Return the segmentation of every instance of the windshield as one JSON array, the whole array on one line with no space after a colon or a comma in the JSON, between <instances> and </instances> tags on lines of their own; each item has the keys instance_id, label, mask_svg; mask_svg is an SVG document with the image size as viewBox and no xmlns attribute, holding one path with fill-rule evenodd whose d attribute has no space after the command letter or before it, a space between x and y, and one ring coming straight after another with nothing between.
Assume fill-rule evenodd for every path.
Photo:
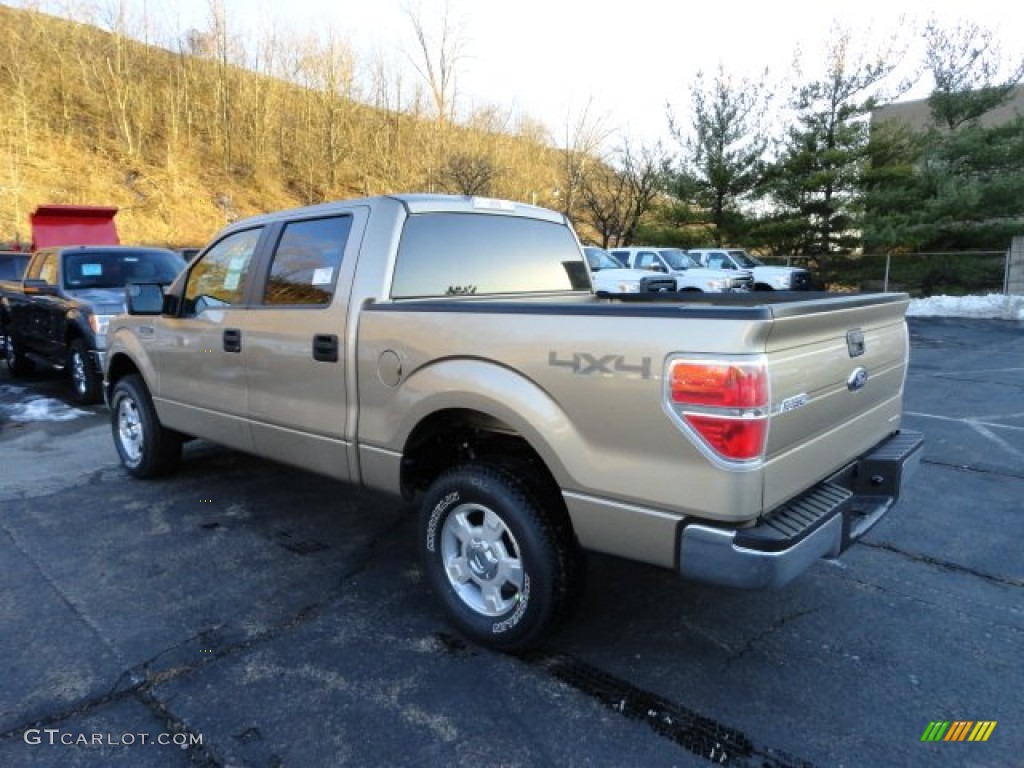
<instances>
[{"instance_id":1,"label":"windshield","mask_svg":"<svg viewBox=\"0 0 1024 768\"><path fill-rule=\"evenodd\" d=\"M671 269L676 271L694 268L700 266L690 256L680 249L661 249L659 251Z\"/></svg>"},{"instance_id":2,"label":"windshield","mask_svg":"<svg viewBox=\"0 0 1024 768\"><path fill-rule=\"evenodd\" d=\"M765 265L760 260L750 255L745 250L729 250L730 255L741 268L751 268Z\"/></svg>"},{"instance_id":3,"label":"windshield","mask_svg":"<svg viewBox=\"0 0 1024 768\"><path fill-rule=\"evenodd\" d=\"M588 246L583 249L590 267L591 271L599 271L603 269L621 269L622 265L608 253L602 249L597 247Z\"/></svg>"},{"instance_id":4,"label":"windshield","mask_svg":"<svg viewBox=\"0 0 1024 768\"><path fill-rule=\"evenodd\" d=\"M122 251L89 250L66 253L64 257L65 286L71 290L98 288L120 288L131 282L139 282L169 284L186 263L182 257L170 250L152 249L126 249Z\"/></svg>"}]
</instances>

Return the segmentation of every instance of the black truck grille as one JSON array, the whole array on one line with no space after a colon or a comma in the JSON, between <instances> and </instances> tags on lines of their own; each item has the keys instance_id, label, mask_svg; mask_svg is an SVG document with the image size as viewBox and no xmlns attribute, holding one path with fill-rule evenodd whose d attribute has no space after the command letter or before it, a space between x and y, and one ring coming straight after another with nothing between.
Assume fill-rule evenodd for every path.
<instances>
[{"instance_id":1,"label":"black truck grille","mask_svg":"<svg viewBox=\"0 0 1024 768\"><path fill-rule=\"evenodd\" d=\"M676 291L676 283L675 278L659 276L647 277L641 278L641 292L671 293Z\"/></svg>"},{"instance_id":2,"label":"black truck grille","mask_svg":"<svg viewBox=\"0 0 1024 768\"><path fill-rule=\"evenodd\" d=\"M791 278L791 290L810 290L811 286L811 277L809 272L801 270L799 271L793 271Z\"/></svg>"}]
</instances>

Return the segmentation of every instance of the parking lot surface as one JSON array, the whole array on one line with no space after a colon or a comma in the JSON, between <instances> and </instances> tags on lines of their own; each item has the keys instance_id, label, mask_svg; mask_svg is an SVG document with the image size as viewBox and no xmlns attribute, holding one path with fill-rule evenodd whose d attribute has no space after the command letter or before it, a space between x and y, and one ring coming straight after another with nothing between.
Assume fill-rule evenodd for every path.
<instances>
[{"instance_id":1,"label":"parking lot surface","mask_svg":"<svg viewBox=\"0 0 1024 768\"><path fill-rule=\"evenodd\" d=\"M580 611L542 650L527 657L503 656L466 643L448 628L423 581L414 546L415 514L396 500L205 444L190 443L178 473L154 482L132 481L118 467L104 407L62 411L63 380L47 372L13 383L0 364L0 761L1 766L641 766L1019 766L1024 745L1024 663L1024 327L1020 322L911 319L912 355L903 425L926 433L926 457L897 508L838 563L823 562L777 593L745 593L685 583L670 572L592 555L588 591ZM934 721L996 722L986 742L921 741Z\"/></svg>"}]
</instances>

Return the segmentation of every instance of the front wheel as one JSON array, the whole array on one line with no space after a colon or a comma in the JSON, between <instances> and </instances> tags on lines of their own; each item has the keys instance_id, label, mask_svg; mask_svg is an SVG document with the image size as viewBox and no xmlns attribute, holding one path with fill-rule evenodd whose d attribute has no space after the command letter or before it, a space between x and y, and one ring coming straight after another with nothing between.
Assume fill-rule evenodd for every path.
<instances>
[{"instance_id":1,"label":"front wheel","mask_svg":"<svg viewBox=\"0 0 1024 768\"><path fill-rule=\"evenodd\" d=\"M148 391L142 379L137 375L129 375L119 380L114 386L111 397L112 431L115 445L123 466L132 475L139 478L150 478L170 471L177 463L181 455L182 440L180 434L161 426Z\"/></svg>"},{"instance_id":2,"label":"front wheel","mask_svg":"<svg viewBox=\"0 0 1024 768\"><path fill-rule=\"evenodd\" d=\"M102 375L96 367L87 345L83 339L75 339L70 346L68 356L68 364L74 396L79 404L87 405L99 402L102 398Z\"/></svg>"},{"instance_id":3,"label":"front wheel","mask_svg":"<svg viewBox=\"0 0 1024 768\"><path fill-rule=\"evenodd\" d=\"M572 587L566 566L568 541L545 515L540 498L507 469L486 464L472 463L455 467L442 474L431 486L423 500L420 517L420 540L427 579L455 627L473 640L501 651L520 652L537 645L565 614L572 601Z\"/></svg>"}]
</instances>

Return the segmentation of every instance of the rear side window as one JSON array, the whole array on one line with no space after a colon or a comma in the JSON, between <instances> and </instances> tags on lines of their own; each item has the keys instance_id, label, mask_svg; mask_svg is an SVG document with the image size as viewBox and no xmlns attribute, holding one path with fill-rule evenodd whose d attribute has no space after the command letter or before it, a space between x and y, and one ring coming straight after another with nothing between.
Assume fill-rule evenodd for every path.
<instances>
[{"instance_id":1,"label":"rear side window","mask_svg":"<svg viewBox=\"0 0 1024 768\"><path fill-rule=\"evenodd\" d=\"M273 255L270 273L264 290L263 303L270 305L329 305L333 297L343 253L352 224L351 216L338 217L292 222L286 225Z\"/></svg>"},{"instance_id":2,"label":"rear side window","mask_svg":"<svg viewBox=\"0 0 1024 768\"><path fill-rule=\"evenodd\" d=\"M580 249L570 229L565 225L541 220L511 216L461 213L433 213L412 216L406 223L398 251L391 296L397 299L410 298L545 292L591 291L590 278Z\"/></svg>"}]
</instances>

